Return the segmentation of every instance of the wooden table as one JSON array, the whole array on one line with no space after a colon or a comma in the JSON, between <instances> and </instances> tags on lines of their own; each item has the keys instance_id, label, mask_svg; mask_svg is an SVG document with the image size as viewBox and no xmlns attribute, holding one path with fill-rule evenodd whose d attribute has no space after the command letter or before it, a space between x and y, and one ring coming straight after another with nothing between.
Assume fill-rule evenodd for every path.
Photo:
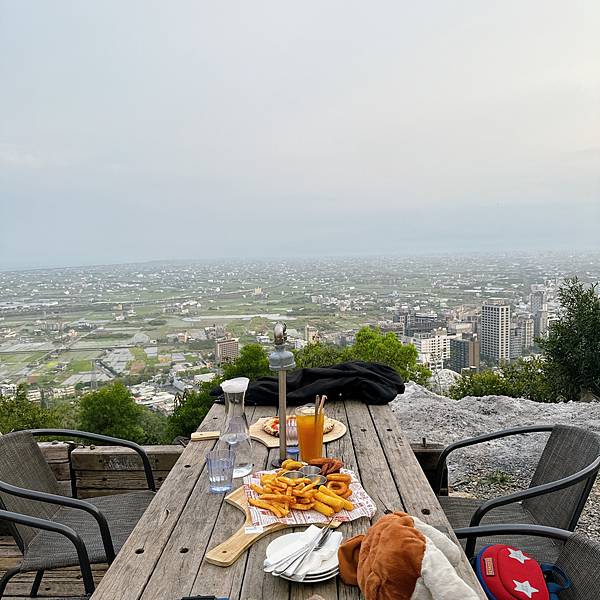
<instances>
[{"instance_id":1,"label":"wooden table","mask_svg":"<svg viewBox=\"0 0 600 600\"><path fill-rule=\"evenodd\" d=\"M266 546L274 537L290 531L276 532L255 543L237 562L225 569L203 561L205 553L231 536L243 523L242 513L223 501L223 496L210 494L204 456L215 445L215 441L202 441L189 444L92 596L93 600L178 600L187 595L213 595L245 600L279 599L300 600L317 593L327 600L361 598L358 588L346 586L338 578L312 585L292 583L262 572ZM343 458L346 467L354 470L378 507L373 522L380 517L385 509L403 510L451 534L450 526L389 406L367 406L359 401L327 403L327 414L347 424L349 432L340 439L325 446L327 455ZM265 468L278 454L278 449L269 450L261 444L253 442L254 468ZM215 405L200 426L199 431L220 430L224 422L224 408ZM464 554L458 573L486 600ZM365 532L371 523L364 518L341 526L345 538ZM260 417L275 415L275 407L248 407L247 414L250 423Z\"/></svg>"}]
</instances>

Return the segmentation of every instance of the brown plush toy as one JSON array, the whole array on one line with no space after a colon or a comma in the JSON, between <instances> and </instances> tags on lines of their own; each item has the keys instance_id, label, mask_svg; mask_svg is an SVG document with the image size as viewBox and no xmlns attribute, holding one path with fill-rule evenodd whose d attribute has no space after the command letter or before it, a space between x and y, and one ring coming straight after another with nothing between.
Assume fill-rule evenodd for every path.
<instances>
[{"instance_id":1,"label":"brown plush toy","mask_svg":"<svg viewBox=\"0 0 600 600\"><path fill-rule=\"evenodd\" d=\"M340 546L338 553L341 579L349 585L358 585L367 600L477 600L477 595L457 574L452 565L458 563L460 552L457 546L438 530L403 512L397 512L382 517L370 528L366 535L355 536Z\"/></svg>"}]
</instances>

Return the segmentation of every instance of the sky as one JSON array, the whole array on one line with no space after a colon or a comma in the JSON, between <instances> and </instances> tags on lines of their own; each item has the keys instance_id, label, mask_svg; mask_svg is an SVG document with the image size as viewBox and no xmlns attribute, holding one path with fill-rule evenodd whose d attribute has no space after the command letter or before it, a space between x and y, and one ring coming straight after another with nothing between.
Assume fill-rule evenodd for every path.
<instances>
[{"instance_id":1,"label":"sky","mask_svg":"<svg viewBox=\"0 0 600 600\"><path fill-rule=\"evenodd\" d=\"M558 250L600 251L600 3L595 0L464 1L249 1L51 0L0 0L0 269L183 259Z\"/></svg>"}]
</instances>

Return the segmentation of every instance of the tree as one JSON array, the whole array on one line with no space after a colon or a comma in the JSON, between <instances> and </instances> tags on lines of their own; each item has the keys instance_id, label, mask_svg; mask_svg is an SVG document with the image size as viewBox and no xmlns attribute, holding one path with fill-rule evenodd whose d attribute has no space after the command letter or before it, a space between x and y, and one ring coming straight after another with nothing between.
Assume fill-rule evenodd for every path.
<instances>
[{"instance_id":1,"label":"tree","mask_svg":"<svg viewBox=\"0 0 600 600\"><path fill-rule=\"evenodd\" d=\"M38 404L32 402L27 399L27 389L25 385L19 385L16 393L14 397L4 397L0 396L0 433L6 433L17 430L49 427L51 423L48 411Z\"/></svg>"},{"instance_id":2,"label":"tree","mask_svg":"<svg viewBox=\"0 0 600 600\"><path fill-rule=\"evenodd\" d=\"M143 407L136 404L129 391L122 382L118 381L110 385L84 395L80 401L80 427L83 430L138 442L144 439L144 432L141 425L142 419Z\"/></svg>"},{"instance_id":3,"label":"tree","mask_svg":"<svg viewBox=\"0 0 600 600\"><path fill-rule=\"evenodd\" d=\"M167 429L167 438L171 441L178 436L190 437L191 433L195 431L213 405L214 399L210 394L211 389L215 386L215 381L211 382L205 382L201 384L199 391L195 392L187 392L180 403L169 418Z\"/></svg>"},{"instance_id":4,"label":"tree","mask_svg":"<svg viewBox=\"0 0 600 600\"><path fill-rule=\"evenodd\" d=\"M257 344L249 344L242 347L239 357L232 362L223 366L224 379L230 379L236 377L248 377L251 381L263 376L267 376L271 374L267 355L263 347Z\"/></svg>"},{"instance_id":5,"label":"tree","mask_svg":"<svg viewBox=\"0 0 600 600\"><path fill-rule=\"evenodd\" d=\"M142 407L139 424L143 432L140 438L138 438L137 442L144 445L171 443L172 439L167 435L167 429L169 420L167 416L160 412L151 410L146 407Z\"/></svg>"},{"instance_id":6,"label":"tree","mask_svg":"<svg viewBox=\"0 0 600 600\"><path fill-rule=\"evenodd\" d=\"M424 366L417 363L418 353L414 345L401 343L393 332L384 334L379 330L364 327L357 332L354 345L347 349L346 356L351 360L358 360L382 363L393 368L406 380L411 380L421 385L426 385L427 381L431 376L431 371Z\"/></svg>"},{"instance_id":7,"label":"tree","mask_svg":"<svg viewBox=\"0 0 600 600\"><path fill-rule=\"evenodd\" d=\"M328 344L321 343L309 344L295 354L297 367L322 367L346 361L357 360L384 364L394 369L406 380L412 380L424 386L432 373L425 366L417 364L418 353L414 345L406 345L401 343L393 333L384 334L379 331L365 326L356 333L355 344L344 349Z\"/></svg>"},{"instance_id":8,"label":"tree","mask_svg":"<svg viewBox=\"0 0 600 600\"><path fill-rule=\"evenodd\" d=\"M578 400L592 395L600 398L600 298L596 292L598 284L586 286L576 278L568 279L559 290L558 295L561 307L559 319L550 325L547 338L537 340L544 353L546 361L546 371L554 386L561 390L562 395L568 399Z\"/></svg>"},{"instance_id":9,"label":"tree","mask_svg":"<svg viewBox=\"0 0 600 600\"><path fill-rule=\"evenodd\" d=\"M346 356L344 349L334 345L318 342L309 344L300 350L294 352L296 364L298 368L312 368L323 367L344 362Z\"/></svg>"}]
</instances>

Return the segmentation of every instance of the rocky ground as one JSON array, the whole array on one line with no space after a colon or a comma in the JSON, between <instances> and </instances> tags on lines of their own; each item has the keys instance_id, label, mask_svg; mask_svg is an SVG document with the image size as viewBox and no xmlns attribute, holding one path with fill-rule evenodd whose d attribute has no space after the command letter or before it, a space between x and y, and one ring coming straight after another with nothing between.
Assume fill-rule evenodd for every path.
<instances>
[{"instance_id":1,"label":"rocky ground","mask_svg":"<svg viewBox=\"0 0 600 600\"><path fill-rule=\"evenodd\" d=\"M542 404L523 399L517 399L500 396L471 397L455 400L436 394L414 383L408 383L405 392L392 403L392 407L402 424L402 429L412 441L420 441L425 436L428 441L445 444L468 437L512 427L539 423L568 424L587 428L600 433L600 403L578 403ZM527 487L547 438L547 434L536 433L497 440L452 453L449 462L450 485L453 492L483 498L494 497ZM600 541L600 484L596 483L580 519L579 530Z\"/></svg>"}]
</instances>

